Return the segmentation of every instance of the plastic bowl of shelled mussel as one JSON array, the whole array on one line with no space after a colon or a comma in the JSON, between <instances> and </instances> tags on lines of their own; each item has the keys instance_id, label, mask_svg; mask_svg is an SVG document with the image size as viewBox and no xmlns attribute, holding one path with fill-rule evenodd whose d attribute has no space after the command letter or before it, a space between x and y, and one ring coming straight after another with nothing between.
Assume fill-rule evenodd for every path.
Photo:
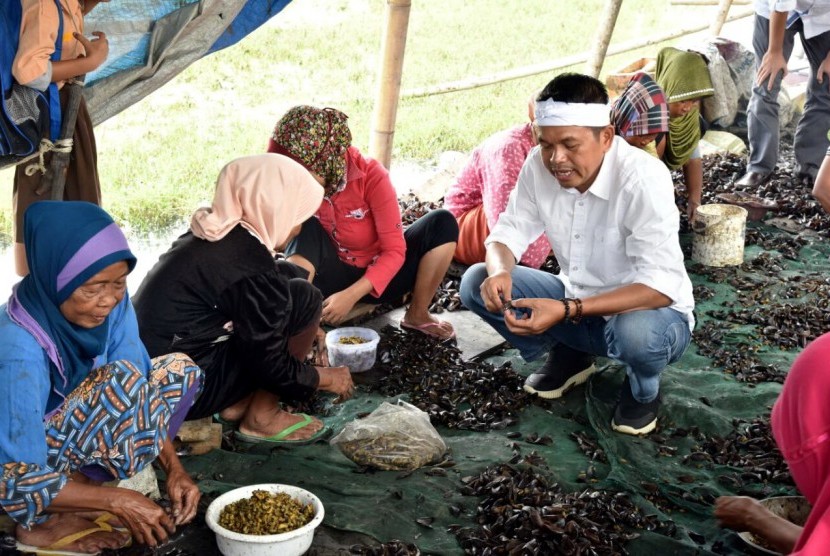
<instances>
[{"instance_id":1,"label":"plastic bowl of shelled mussel","mask_svg":"<svg viewBox=\"0 0 830 556\"><path fill-rule=\"evenodd\" d=\"M328 332L326 336L326 343L331 366L348 366L352 373L364 372L372 368L376 361L377 348L380 338L377 332L369 328L359 327L342 327Z\"/></svg>"},{"instance_id":2,"label":"plastic bowl of shelled mussel","mask_svg":"<svg viewBox=\"0 0 830 556\"><path fill-rule=\"evenodd\" d=\"M296 486L269 483L241 487L230 491L216 498L207 508L205 520L209 528L215 532L218 549L225 556L301 556L311 547L315 530L324 520L324 508L319 498L312 493Z\"/></svg>"}]
</instances>

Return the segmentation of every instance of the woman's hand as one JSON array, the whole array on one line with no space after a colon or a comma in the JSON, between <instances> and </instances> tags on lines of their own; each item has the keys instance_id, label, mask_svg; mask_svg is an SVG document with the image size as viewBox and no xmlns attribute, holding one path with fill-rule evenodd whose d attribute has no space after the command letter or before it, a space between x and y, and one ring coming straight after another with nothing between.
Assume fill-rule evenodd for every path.
<instances>
[{"instance_id":1,"label":"woman's hand","mask_svg":"<svg viewBox=\"0 0 830 556\"><path fill-rule=\"evenodd\" d=\"M190 522L196 515L201 494L197 486L186 471L180 467L167 473L166 486L167 491L171 504L171 512L175 525L178 526Z\"/></svg>"},{"instance_id":2,"label":"woman's hand","mask_svg":"<svg viewBox=\"0 0 830 556\"><path fill-rule=\"evenodd\" d=\"M334 325L340 324L351 310L356 302L348 292L344 290L333 294L324 300L322 306L322 321Z\"/></svg>"},{"instance_id":3,"label":"woman's hand","mask_svg":"<svg viewBox=\"0 0 830 556\"><path fill-rule=\"evenodd\" d=\"M791 554L800 536L803 532L803 528L773 513L758 501L752 498L744 496L723 496L716 499L714 513L719 525L739 532L747 531L758 537L762 538L775 550L784 554Z\"/></svg>"},{"instance_id":4,"label":"woman's hand","mask_svg":"<svg viewBox=\"0 0 830 556\"><path fill-rule=\"evenodd\" d=\"M348 367L318 367L319 379L318 389L336 394L339 398L335 401L344 401L352 397L354 392L354 385L351 374Z\"/></svg>"},{"instance_id":5,"label":"woman's hand","mask_svg":"<svg viewBox=\"0 0 830 556\"><path fill-rule=\"evenodd\" d=\"M758 501L752 498L744 496L723 496L716 499L715 503L714 514L720 527L731 529L739 532L748 531L747 522L753 514L759 513L763 514L767 511Z\"/></svg>"},{"instance_id":6,"label":"woman's hand","mask_svg":"<svg viewBox=\"0 0 830 556\"><path fill-rule=\"evenodd\" d=\"M689 198L687 201L687 216L690 222L694 220L697 209L700 207L700 201Z\"/></svg>"},{"instance_id":7,"label":"woman's hand","mask_svg":"<svg viewBox=\"0 0 830 556\"><path fill-rule=\"evenodd\" d=\"M135 542L152 547L165 543L175 530L175 522L161 507L142 494L129 489L118 488L118 494L112 502L112 512L130 532Z\"/></svg>"},{"instance_id":8,"label":"woman's hand","mask_svg":"<svg viewBox=\"0 0 830 556\"><path fill-rule=\"evenodd\" d=\"M312 350L312 364L316 366L327 367L330 365L326 342L326 332L322 328L318 328Z\"/></svg>"}]
</instances>

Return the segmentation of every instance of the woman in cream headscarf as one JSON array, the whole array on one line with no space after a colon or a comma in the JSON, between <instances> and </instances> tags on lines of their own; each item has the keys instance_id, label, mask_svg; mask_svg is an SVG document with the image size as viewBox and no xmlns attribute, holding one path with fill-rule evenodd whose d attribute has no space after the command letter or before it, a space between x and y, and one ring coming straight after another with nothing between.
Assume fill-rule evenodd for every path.
<instances>
[{"instance_id":1,"label":"woman in cream headscarf","mask_svg":"<svg viewBox=\"0 0 830 556\"><path fill-rule=\"evenodd\" d=\"M664 91L669 109L669 132L665 141L657 146L657 152L671 171L683 167L688 199L688 215L690 219L701 202L703 179L702 164L698 148L698 144L701 137L700 116L700 99L714 95L714 90L705 60L700 54L667 47L658 52L656 68L656 81Z\"/></svg>"},{"instance_id":2,"label":"woman in cream headscarf","mask_svg":"<svg viewBox=\"0 0 830 556\"><path fill-rule=\"evenodd\" d=\"M326 432L321 421L303 413L290 413L281 409L279 401L304 402L319 389L334 393L344 399L352 395L353 387L348 367L313 366L304 362L315 340L321 316L322 296L306 281L302 270L288 263L276 264L274 257L298 232L301 225L318 209L324 192L304 167L286 157L273 154L244 157L228 163L219 175L212 207L197 210L192 219L190 231L178 239L145 278L134 299L142 338L150 354L183 351L197 362L205 373L205 389L188 414L190 420L220 412L222 420L239 422L238 439L293 444L317 440Z\"/></svg>"}]
</instances>

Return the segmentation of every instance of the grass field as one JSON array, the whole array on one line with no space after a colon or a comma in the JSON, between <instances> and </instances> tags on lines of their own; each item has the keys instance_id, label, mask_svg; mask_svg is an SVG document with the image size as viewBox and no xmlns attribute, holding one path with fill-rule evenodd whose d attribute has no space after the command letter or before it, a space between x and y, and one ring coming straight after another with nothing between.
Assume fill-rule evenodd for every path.
<instances>
[{"instance_id":1,"label":"grass field","mask_svg":"<svg viewBox=\"0 0 830 556\"><path fill-rule=\"evenodd\" d=\"M302 103L333 106L348 113L356 147L367 150L385 6L380 0L295 0L281 13L238 44L199 61L156 92L96 128L105 207L135 235L162 230L186 218L196 206L210 199L215 176L224 164L235 157L263 151L274 123L289 106ZM409 25L402 88L406 90L502 72L510 69L549 62L590 49L604 0L573 2L477 0L413 1ZM399 105L392 166L408 160L430 166L444 150L468 151L490 133L525 120L527 97L551 79L554 74L543 74L480 88L422 98L404 98ZM716 6L675 6L664 0L624 1L611 44L653 36L670 29L710 20ZM11 171L0 172L0 237L11 233ZM604 73L643 55L655 55L658 45L606 59Z\"/></svg>"}]
</instances>

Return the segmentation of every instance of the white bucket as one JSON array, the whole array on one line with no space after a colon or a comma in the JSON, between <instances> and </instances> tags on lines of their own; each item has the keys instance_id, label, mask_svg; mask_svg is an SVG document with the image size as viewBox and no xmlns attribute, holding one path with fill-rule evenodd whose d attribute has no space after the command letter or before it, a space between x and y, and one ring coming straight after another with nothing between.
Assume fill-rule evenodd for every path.
<instances>
[{"instance_id":1,"label":"white bucket","mask_svg":"<svg viewBox=\"0 0 830 556\"><path fill-rule=\"evenodd\" d=\"M723 204L708 204L701 206L697 209L692 227L694 233L692 255L692 260L708 266L719 267L733 265L739 265L743 263L745 233L747 210L739 206Z\"/></svg>"}]
</instances>

